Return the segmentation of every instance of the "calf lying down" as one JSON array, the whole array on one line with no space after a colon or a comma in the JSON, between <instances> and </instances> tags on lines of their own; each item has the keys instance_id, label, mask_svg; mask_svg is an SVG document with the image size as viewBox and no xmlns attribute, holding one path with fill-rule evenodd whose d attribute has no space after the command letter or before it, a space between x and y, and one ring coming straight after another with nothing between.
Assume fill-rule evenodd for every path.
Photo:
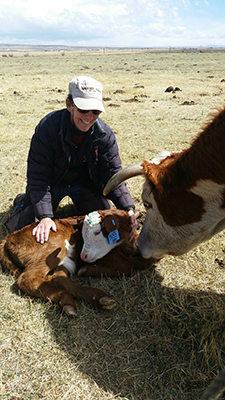
<instances>
[{"instance_id":1,"label":"calf lying down","mask_svg":"<svg viewBox=\"0 0 225 400\"><path fill-rule=\"evenodd\" d=\"M113 276L120 274L130 275L135 268L140 269L144 268L148 265L148 261L142 258L136 246L137 233L134 239L130 242L128 238L131 227L129 214L124 211L115 209L95 212L89 214L84 217L74 217L55 220L57 232L50 232L49 240L43 244L37 243L32 231L36 223L30 225L8 235L0 241L0 262L17 278L16 283L19 288L28 295L48 299L59 304L68 315L76 315L76 306L74 298L82 299L108 310L114 307L116 303L108 294L96 288L81 286L71 281L68 276L76 274L87 276L91 275L98 276L104 275Z\"/></svg>"}]
</instances>

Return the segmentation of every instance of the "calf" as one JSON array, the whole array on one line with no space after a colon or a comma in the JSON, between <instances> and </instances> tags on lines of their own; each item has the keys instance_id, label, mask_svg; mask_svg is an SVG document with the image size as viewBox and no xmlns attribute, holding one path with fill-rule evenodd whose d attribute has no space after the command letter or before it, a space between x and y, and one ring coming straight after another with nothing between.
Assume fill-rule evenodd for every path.
<instances>
[{"instance_id":1,"label":"calf","mask_svg":"<svg viewBox=\"0 0 225 400\"><path fill-rule=\"evenodd\" d=\"M78 271L80 275L92 275L101 276L101 274L112 276L122 273L128 275L136 268L143 268L148 264L139 254L135 244L136 237L131 243L128 238L131 227L130 218L127 212L120 210L106 210L92 213L84 217L77 217L55 220L57 232L50 232L49 240L43 244L37 243L32 231L36 223L30 225L8 235L0 241L0 261L17 278L16 283L21 290L29 295L50 300L59 304L68 315L76 315L76 305L73 297L82 299L108 310L115 306L115 301L104 292L96 288L80 286L70 280L69 276ZM88 267L85 262L92 262ZM85 239L83 244L82 231ZM101 260L96 261L99 257Z\"/></svg>"}]
</instances>

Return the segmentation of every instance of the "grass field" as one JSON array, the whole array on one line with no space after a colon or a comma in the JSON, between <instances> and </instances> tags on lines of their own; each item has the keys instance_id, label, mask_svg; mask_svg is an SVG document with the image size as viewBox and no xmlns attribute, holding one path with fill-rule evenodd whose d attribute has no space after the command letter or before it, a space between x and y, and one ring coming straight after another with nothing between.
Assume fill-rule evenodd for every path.
<instances>
[{"instance_id":1,"label":"grass field","mask_svg":"<svg viewBox=\"0 0 225 400\"><path fill-rule=\"evenodd\" d=\"M182 257L166 257L158 263L157 267L136 273L130 278L110 279L78 278L76 282L101 288L109 293L117 302L117 307L111 312L100 311L83 302L77 302L78 314L77 319L71 319L64 315L57 306L26 296L17 290L14 277L0 270L0 398L10 400L46 399L93 400L188 400L199 399L210 381L225 364L225 274L222 262L219 266L215 259L224 260L225 234L221 233ZM24 191L26 184L26 161L31 137L38 122L47 113L64 107L69 80L76 75L89 75L101 81L104 87L104 101L106 112L102 117L114 130L119 145L123 166L151 158L163 150L180 150L187 147L206 121L209 114L214 108L225 105L225 52L183 51L102 51L31 52L22 51L0 53L0 186L0 239L6 234L4 223L12 211L12 201L16 194ZM143 210L140 197L144 178L138 177L127 182L137 208ZM58 216L73 212L67 198L61 205ZM180 88L173 93L164 92L168 86Z\"/></svg>"}]
</instances>

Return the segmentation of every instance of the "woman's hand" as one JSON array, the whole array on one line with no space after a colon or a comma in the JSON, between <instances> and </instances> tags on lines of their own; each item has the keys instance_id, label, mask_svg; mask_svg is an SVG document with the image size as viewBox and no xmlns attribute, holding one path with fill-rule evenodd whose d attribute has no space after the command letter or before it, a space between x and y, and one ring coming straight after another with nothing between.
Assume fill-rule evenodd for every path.
<instances>
[{"instance_id":1,"label":"woman's hand","mask_svg":"<svg viewBox=\"0 0 225 400\"><path fill-rule=\"evenodd\" d=\"M42 219L41 220L35 228L33 229L32 234L32 235L36 237L36 241L41 243L42 244L47 241L48 241L50 229L55 232L57 231L56 225L54 221L51 218L47 217Z\"/></svg>"}]
</instances>

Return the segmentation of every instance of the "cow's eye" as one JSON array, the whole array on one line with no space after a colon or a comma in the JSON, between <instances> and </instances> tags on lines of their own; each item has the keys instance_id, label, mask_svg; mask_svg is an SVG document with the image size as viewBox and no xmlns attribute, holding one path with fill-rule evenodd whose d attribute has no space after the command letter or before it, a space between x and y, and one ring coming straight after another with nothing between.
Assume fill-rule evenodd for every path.
<instances>
[{"instance_id":1,"label":"cow's eye","mask_svg":"<svg viewBox=\"0 0 225 400\"><path fill-rule=\"evenodd\" d=\"M143 202L143 204L146 210L152 208L152 204L148 202Z\"/></svg>"},{"instance_id":2,"label":"cow's eye","mask_svg":"<svg viewBox=\"0 0 225 400\"><path fill-rule=\"evenodd\" d=\"M97 231L95 231L94 234L95 236L99 235L101 231L99 230Z\"/></svg>"}]
</instances>

